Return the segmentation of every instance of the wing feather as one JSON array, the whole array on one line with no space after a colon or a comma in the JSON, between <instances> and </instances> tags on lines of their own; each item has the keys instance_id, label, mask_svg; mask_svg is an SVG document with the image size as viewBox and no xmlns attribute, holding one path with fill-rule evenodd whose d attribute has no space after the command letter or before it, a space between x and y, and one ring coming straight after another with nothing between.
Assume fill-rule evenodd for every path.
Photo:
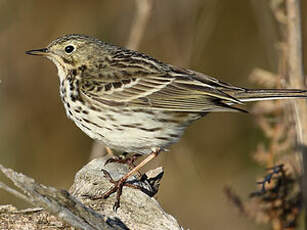
<instances>
[{"instance_id":1,"label":"wing feather","mask_svg":"<svg viewBox=\"0 0 307 230\"><path fill-rule=\"evenodd\" d=\"M176 111L185 112L199 112L199 113L212 111L239 110L228 105L227 103L237 104L241 102L226 92L233 90L239 91L244 89L235 87L217 80L211 77L190 70L175 68L175 67L158 62L151 58L147 60L143 54L141 59L139 56L133 58L134 53L129 53L129 55L124 55L125 59L120 59L120 55L116 58L108 57L109 66L105 64L98 77L92 77L97 75L89 73L85 70L82 74L80 90L83 96L95 102L110 105L127 106L139 108L145 107L160 110ZM158 64L162 68L157 68Z\"/></svg>"}]
</instances>

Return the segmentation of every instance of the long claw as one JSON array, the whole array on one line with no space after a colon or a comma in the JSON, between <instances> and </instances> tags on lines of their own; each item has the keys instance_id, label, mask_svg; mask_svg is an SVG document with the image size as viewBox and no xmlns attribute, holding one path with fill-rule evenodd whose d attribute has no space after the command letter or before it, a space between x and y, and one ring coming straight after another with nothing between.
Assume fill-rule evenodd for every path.
<instances>
[{"instance_id":1,"label":"long claw","mask_svg":"<svg viewBox=\"0 0 307 230\"><path fill-rule=\"evenodd\" d=\"M104 169L101 169L101 170L104 174L104 175L111 183L115 183L115 182L108 171Z\"/></svg>"},{"instance_id":2,"label":"long claw","mask_svg":"<svg viewBox=\"0 0 307 230\"><path fill-rule=\"evenodd\" d=\"M109 159L105 161L104 166L105 166L110 163L112 162L113 158L109 158Z\"/></svg>"}]
</instances>

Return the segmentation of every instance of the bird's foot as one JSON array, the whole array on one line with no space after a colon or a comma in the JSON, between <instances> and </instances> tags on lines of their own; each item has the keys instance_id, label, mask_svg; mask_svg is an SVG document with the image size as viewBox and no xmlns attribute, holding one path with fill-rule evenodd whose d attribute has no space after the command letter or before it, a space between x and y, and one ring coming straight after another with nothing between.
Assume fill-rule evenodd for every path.
<instances>
[{"instance_id":1,"label":"bird's foot","mask_svg":"<svg viewBox=\"0 0 307 230\"><path fill-rule=\"evenodd\" d=\"M113 207L114 211L116 211L120 206L120 198L122 194L123 187L126 186L131 188L140 190L144 192L144 188L141 187L141 186L129 183L127 183L128 178L139 171L141 168L153 159L159 155L160 149L154 151L150 154L141 162L135 167L132 169L125 175L118 180L114 180L110 174L109 172L104 169L100 169L104 174L104 175L113 185L111 188L100 196L96 197L86 196L93 200L102 199L100 198L106 199L112 194L116 192L116 201Z\"/></svg>"},{"instance_id":2,"label":"bird's foot","mask_svg":"<svg viewBox=\"0 0 307 230\"><path fill-rule=\"evenodd\" d=\"M105 165L109 164L110 163L114 163L127 164L131 170L133 168L137 165L135 165L135 161L136 161L138 157L143 156L140 154L135 154L131 156L127 156L127 152L126 154L124 153L123 155L117 156L113 156L113 157L108 159L105 163Z\"/></svg>"},{"instance_id":3,"label":"bird's foot","mask_svg":"<svg viewBox=\"0 0 307 230\"><path fill-rule=\"evenodd\" d=\"M107 191L100 196L95 197L91 197L89 198L93 200L102 199L106 199L112 194L116 192L116 200L113 206L113 210L116 211L120 206L120 198L122 194L123 187L125 186L136 189L142 190L143 189L139 186L132 184L130 184L126 182L128 178L126 177L125 176L118 180L114 180L111 176L109 172L103 169L102 170L102 171L107 179L114 185Z\"/></svg>"}]
</instances>

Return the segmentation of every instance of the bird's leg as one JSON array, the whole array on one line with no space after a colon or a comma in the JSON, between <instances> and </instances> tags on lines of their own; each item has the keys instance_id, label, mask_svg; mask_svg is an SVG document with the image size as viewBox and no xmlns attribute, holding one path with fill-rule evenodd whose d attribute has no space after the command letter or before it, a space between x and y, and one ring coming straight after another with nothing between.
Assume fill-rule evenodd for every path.
<instances>
[{"instance_id":1,"label":"bird's leg","mask_svg":"<svg viewBox=\"0 0 307 230\"><path fill-rule=\"evenodd\" d=\"M108 147L106 146L105 148L108 155L113 156L114 155L112 150Z\"/></svg>"},{"instance_id":2,"label":"bird's leg","mask_svg":"<svg viewBox=\"0 0 307 230\"><path fill-rule=\"evenodd\" d=\"M142 189L138 186L126 183L127 179L132 175L137 172L150 161L156 157L157 157L161 150L162 149L156 149L141 162L120 179L116 181L112 179L111 175L105 170L101 170L103 171L105 175L114 186L100 197L96 197L93 199L99 199L103 198L106 199L112 194L116 192L117 192L116 199L116 201L113 207L115 211L119 208L120 204L120 197L122 193L123 186L132 187L130 188L138 189Z\"/></svg>"}]
</instances>

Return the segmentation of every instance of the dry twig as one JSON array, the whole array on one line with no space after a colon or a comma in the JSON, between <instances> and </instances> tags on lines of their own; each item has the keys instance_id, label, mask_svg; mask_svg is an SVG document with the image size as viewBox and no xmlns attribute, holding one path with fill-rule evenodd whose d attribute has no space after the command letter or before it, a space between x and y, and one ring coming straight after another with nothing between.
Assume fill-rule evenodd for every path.
<instances>
[{"instance_id":1,"label":"dry twig","mask_svg":"<svg viewBox=\"0 0 307 230\"><path fill-rule=\"evenodd\" d=\"M306 164L302 165L302 156L306 155L307 136L303 134L307 134L307 106L306 101L302 100L293 101L294 109L288 106L285 106L287 102L261 102L256 104L253 111L257 118L257 121L269 141L269 145L260 144L254 156L257 161L266 167L272 167L273 171L268 174L260 184L263 190L253 193L253 199L246 202L241 201L237 196L233 195L230 197L236 197L234 204L241 204L238 207L245 210L244 214L259 222L266 223L270 223L274 230L293 229L297 226L297 221L302 209L302 191L307 191L300 186L301 175ZM303 70L299 0L270 0L273 15L278 23L281 40L277 47L280 53L278 63L279 70L278 74L274 74L267 71L256 69L252 75L252 79L260 83L265 83L267 87L286 87L289 81L288 88L305 88ZM276 168L276 164L282 164L285 166ZM298 152L297 146L303 146Z\"/></svg>"}]
</instances>

